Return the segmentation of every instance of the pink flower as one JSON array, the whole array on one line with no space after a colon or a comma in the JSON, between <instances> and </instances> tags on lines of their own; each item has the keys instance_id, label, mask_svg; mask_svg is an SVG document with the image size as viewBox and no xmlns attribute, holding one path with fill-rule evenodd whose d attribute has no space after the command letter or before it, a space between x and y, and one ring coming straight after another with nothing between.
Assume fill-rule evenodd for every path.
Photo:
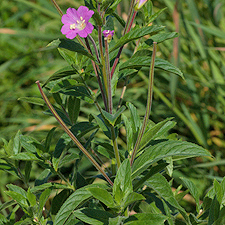
<instances>
[{"instance_id":1,"label":"pink flower","mask_svg":"<svg viewBox=\"0 0 225 225\"><path fill-rule=\"evenodd\" d=\"M105 30L104 29L103 34L105 38L105 40L106 38L108 42L110 42L114 34L114 30L110 31L112 30Z\"/></svg>"},{"instance_id":2,"label":"pink flower","mask_svg":"<svg viewBox=\"0 0 225 225\"><path fill-rule=\"evenodd\" d=\"M66 13L67 14L63 15L61 20L64 25L62 26L61 30L62 34L65 34L67 38L72 39L76 37L78 33L79 34L81 38L82 37L86 38L88 34L92 33L94 26L89 22L88 22L94 13L94 11L90 10L86 7L84 6L80 6L77 10L73 8L68 8Z\"/></svg>"},{"instance_id":3,"label":"pink flower","mask_svg":"<svg viewBox=\"0 0 225 225\"><path fill-rule=\"evenodd\" d=\"M136 0L134 8L136 11L140 9L147 1L148 0Z\"/></svg>"}]
</instances>

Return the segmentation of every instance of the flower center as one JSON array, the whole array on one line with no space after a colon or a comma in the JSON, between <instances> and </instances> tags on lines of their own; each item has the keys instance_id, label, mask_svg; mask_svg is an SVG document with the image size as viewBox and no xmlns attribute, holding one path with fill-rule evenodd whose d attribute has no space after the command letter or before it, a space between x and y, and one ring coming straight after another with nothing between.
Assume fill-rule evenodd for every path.
<instances>
[{"instance_id":1,"label":"flower center","mask_svg":"<svg viewBox=\"0 0 225 225\"><path fill-rule=\"evenodd\" d=\"M85 19L84 21L83 17L80 17L80 20L77 20L77 27L79 30L83 30L86 26Z\"/></svg>"},{"instance_id":2,"label":"flower center","mask_svg":"<svg viewBox=\"0 0 225 225\"><path fill-rule=\"evenodd\" d=\"M74 30L76 28L76 24L70 24L70 30Z\"/></svg>"}]
</instances>

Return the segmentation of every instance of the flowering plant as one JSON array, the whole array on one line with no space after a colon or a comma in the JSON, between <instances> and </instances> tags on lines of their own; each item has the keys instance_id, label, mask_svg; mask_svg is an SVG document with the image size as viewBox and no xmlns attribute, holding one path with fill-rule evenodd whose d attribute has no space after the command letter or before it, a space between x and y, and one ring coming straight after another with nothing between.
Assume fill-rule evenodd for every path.
<instances>
[{"instance_id":1,"label":"flowering plant","mask_svg":"<svg viewBox=\"0 0 225 225\"><path fill-rule=\"evenodd\" d=\"M54 149L50 149L50 144L56 132L56 128L50 130L44 142L39 142L33 138L18 133L11 143L15 143L13 155L6 154L4 159L28 187L27 191L14 185L8 185L8 193L24 212L25 216L18 224L53 224L57 225L68 224L116 224L176 224L181 217L182 223L191 224L197 224L205 217L200 217L203 210L207 213L208 208L200 208L198 196L194 191L194 184L183 177L183 180L197 202L197 215L189 215L178 202L178 194L173 194L170 185L164 175L172 177L173 171L173 161L180 159L201 156L210 156L209 152L195 144L179 140L175 135L168 135L168 131L174 127L176 123L170 117L156 124L149 119L152 107L155 68L183 77L182 72L168 61L156 57L157 53L157 45L169 39L177 37L177 33L162 33L164 26L152 24L160 13L152 14L152 5L151 1L132 0L126 21L115 12L121 1L114 1L108 0L98 1L86 0L85 5L78 8L68 8L65 15L55 1L53 2L61 15L63 25L60 31L67 37L55 40L48 45L49 48L57 48L62 56L69 65L54 74L41 86L40 81L36 82L42 98L32 99L32 103L46 104L48 109L45 113L56 118L63 131ZM130 102L125 102L124 95L130 78L140 73L145 73L148 67L148 89L146 111L143 118L139 117L137 108ZM18 169L19 161L35 161L45 169L39 180L35 183L34 187L29 186L29 173L32 164L27 163L24 176ZM88 118L84 121L79 120L82 106L87 109L90 104L95 105L97 111L88 111ZM82 174L79 168L85 157L93 166L89 174ZM46 202L49 198L53 200L47 214L43 213ZM52 94L53 105L43 90L44 86ZM142 8L144 17L141 24L136 19ZM123 57L122 53L126 45L131 57ZM119 140L122 129L126 132L126 140ZM48 182L51 176L57 177L61 182ZM71 173L64 175L65 166L71 166ZM124 86L118 98L118 84ZM122 27L122 31L114 25L117 21ZM11 146L6 144L6 149Z\"/></svg>"}]
</instances>

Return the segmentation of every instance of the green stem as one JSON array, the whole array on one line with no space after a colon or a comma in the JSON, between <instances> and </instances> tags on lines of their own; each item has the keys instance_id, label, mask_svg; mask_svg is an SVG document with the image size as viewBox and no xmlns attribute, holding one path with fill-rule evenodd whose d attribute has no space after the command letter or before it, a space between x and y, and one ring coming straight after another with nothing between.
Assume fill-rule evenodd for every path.
<instances>
[{"instance_id":1,"label":"green stem","mask_svg":"<svg viewBox=\"0 0 225 225\"><path fill-rule=\"evenodd\" d=\"M152 101L153 91L154 72L154 68L155 58L156 54L157 42L153 42L153 51L152 55L150 68L149 75L149 80L148 93L148 97L147 102L146 111L142 125L141 129L140 130L132 153L130 162L132 167L132 165L134 160L140 143L144 133L151 110Z\"/></svg>"},{"instance_id":2,"label":"green stem","mask_svg":"<svg viewBox=\"0 0 225 225\"><path fill-rule=\"evenodd\" d=\"M63 15L63 13L61 9L58 4L57 4L55 0L51 0L53 3L58 12L62 17Z\"/></svg>"},{"instance_id":3,"label":"green stem","mask_svg":"<svg viewBox=\"0 0 225 225\"><path fill-rule=\"evenodd\" d=\"M60 180L64 180L68 185L71 189L75 191L75 190L74 186L69 183L68 181L60 171L56 171L57 175L62 179Z\"/></svg>"},{"instance_id":4,"label":"green stem","mask_svg":"<svg viewBox=\"0 0 225 225\"><path fill-rule=\"evenodd\" d=\"M111 82L110 67L109 51L108 46L108 42L106 37L104 41L105 43L105 55L106 71L107 78L108 94L108 105L109 113L112 114L113 105L112 98Z\"/></svg>"},{"instance_id":5,"label":"green stem","mask_svg":"<svg viewBox=\"0 0 225 225\"><path fill-rule=\"evenodd\" d=\"M90 40L94 48L97 59L100 64L100 62L99 55L97 47L95 42L91 35L88 35L88 37Z\"/></svg>"},{"instance_id":6,"label":"green stem","mask_svg":"<svg viewBox=\"0 0 225 225\"><path fill-rule=\"evenodd\" d=\"M106 95L106 99L108 100L108 88L107 81L106 68L104 54L103 50L102 35L102 31L100 26L98 26L98 34L99 48L100 52L101 62L103 66L102 71L102 76L105 89ZM107 102L107 103L105 107L106 111L108 111L108 101Z\"/></svg>"},{"instance_id":7,"label":"green stem","mask_svg":"<svg viewBox=\"0 0 225 225\"><path fill-rule=\"evenodd\" d=\"M118 146L116 138L115 130L114 127L111 127L111 130L112 140L114 152L117 164L117 168L119 168L121 164L119 152Z\"/></svg>"},{"instance_id":8,"label":"green stem","mask_svg":"<svg viewBox=\"0 0 225 225\"><path fill-rule=\"evenodd\" d=\"M51 104L47 97L44 93L40 85L39 81L35 82L37 83L39 89L42 96L48 107L54 116L62 127L63 129L69 136L77 146L91 162L96 168L105 178L110 184L111 185L113 186L113 183L104 171L100 166L89 153L78 140L66 125L57 113Z\"/></svg>"},{"instance_id":9,"label":"green stem","mask_svg":"<svg viewBox=\"0 0 225 225\"><path fill-rule=\"evenodd\" d=\"M95 63L93 60L91 60L94 71L96 75L97 80L98 82L102 97L105 107L107 108L107 99L105 95L101 79L100 78L98 72L99 71L100 71L98 66ZM92 52L87 38L85 38L87 48L89 53L92 55ZM97 68L95 67L97 66ZM96 69L98 68L98 70Z\"/></svg>"},{"instance_id":10,"label":"green stem","mask_svg":"<svg viewBox=\"0 0 225 225\"><path fill-rule=\"evenodd\" d=\"M119 61L120 56L122 52L124 46L121 46L115 59L112 67L111 73L111 77L113 76L114 72ZM131 23L127 23L129 22L128 20L125 28L124 35L129 32L132 26L132 25L137 13L137 11L134 11L132 18L130 22Z\"/></svg>"}]
</instances>

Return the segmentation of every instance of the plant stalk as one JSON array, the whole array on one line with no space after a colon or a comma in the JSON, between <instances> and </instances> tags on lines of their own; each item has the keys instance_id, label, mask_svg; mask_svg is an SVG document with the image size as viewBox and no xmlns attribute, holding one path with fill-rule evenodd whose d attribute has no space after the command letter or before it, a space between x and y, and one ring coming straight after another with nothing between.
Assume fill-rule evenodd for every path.
<instances>
[{"instance_id":1,"label":"plant stalk","mask_svg":"<svg viewBox=\"0 0 225 225\"><path fill-rule=\"evenodd\" d=\"M86 156L96 168L105 178L109 183L109 184L113 186L113 183L108 176L100 166L89 153L78 140L66 125L57 113L53 107L45 94L42 89L38 80L36 83L38 86L40 92L42 96L48 107L63 129L70 137L77 146Z\"/></svg>"},{"instance_id":2,"label":"plant stalk","mask_svg":"<svg viewBox=\"0 0 225 225\"><path fill-rule=\"evenodd\" d=\"M141 129L140 130L132 153L130 163L132 167L132 165L133 163L137 152L138 150L139 145L144 134L145 130L149 117L151 110L152 101L153 93L153 88L154 74L154 70L155 58L156 54L157 42L153 42L153 50L150 67L149 76L148 96L147 102L146 111L142 125Z\"/></svg>"}]
</instances>

